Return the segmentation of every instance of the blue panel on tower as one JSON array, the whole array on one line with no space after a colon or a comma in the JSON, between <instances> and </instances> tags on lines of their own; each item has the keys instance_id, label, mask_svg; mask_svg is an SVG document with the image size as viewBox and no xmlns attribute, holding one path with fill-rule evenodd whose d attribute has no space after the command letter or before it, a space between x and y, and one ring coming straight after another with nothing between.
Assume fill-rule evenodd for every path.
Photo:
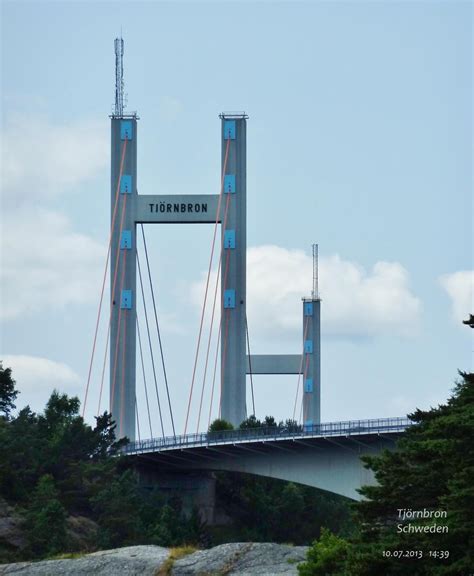
<instances>
[{"instance_id":1,"label":"blue panel on tower","mask_svg":"<svg viewBox=\"0 0 474 576\"><path fill-rule=\"evenodd\" d=\"M123 175L121 176L120 187L120 193L123 194L128 193L126 194L131 194L132 190L132 176L130 175Z\"/></svg>"},{"instance_id":2,"label":"blue panel on tower","mask_svg":"<svg viewBox=\"0 0 474 576\"><path fill-rule=\"evenodd\" d=\"M236 125L234 120L228 120L224 121L224 140L226 140L231 139L231 140L235 139L236 135Z\"/></svg>"},{"instance_id":3,"label":"blue panel on tower","mask_svg":"<svg viewBox=\"0 0 474 576\"><path fill-rule=\"evenodd\" d=\"M304 424L304 431L307 432L312 432L313 430L313 420L306 420Z\"/></svg>"},{"instance_id":4,"label":"blue panel on tower","mask_svg":"<svg viewBox=\"0 0 474 576\"><path fill-rule=\"evenodd\" d=\"M131 309L132 307L132 291L130 290L122 290L121 295L121 308L124 309Z\"/></svg>"},{"instance_id":5,"label":"blue panel on tower","mask_svg":"<svg viewBox=\"0 0 474 576\"><path fill-rule=\"evenodd\" d=\"M311 340L306 340L304 344L304 350L306 354L312 354L313 352L313 341Z\"/></svg>"},{"instance_id":6,"label":"blue panel on tower","mask_svg":"<svg viewBox=\"0 0 474 576\"><path fill-rule=\"evenodd\" d=\"M235 291L234 289L224 290L224 308L227 309L231 309L235 308Z\"/></svg>"},{"instance_id":7,"label":"blue panel on tower","mask_svg":"<svg viewBox=\"0 0 474 576\"><path fill-rule=\"evenodd\" d=\"M304 385L304 392L308 393L312 393L313 391L313 379L309 378L305 380Z\"/></svg>"},{"instance_id":8,"label":"blue panel on tower","mask_svg":"<svg viewBox=\"0 0 474 576\"><path fill-rule=\"evenodd\" d=\"M132 122L129 120L123 120L122 119L120 128L121 140L132 140L133 136L133 131Z\"/></svg>"},{"instance_id":9,"label":"blue panel on tower","mask_svg":"<svg viewBox=\"0 0 474 576\"><path fill-rule=\"evenodd\" d=\"M235 175L231 174L229 174L224 176L224 193L235 193Z\"/></svg>"},{"instance_id":10,"label":"blue panel on tower","mask_svg":"<svg viewBox=\"0 0 474 576\"><path fill-rule=\"evenodd\" d=\"M120 246L121 249L131 249L132 247L132 237L131 230L123 230L122 232Z\"/></svg>"},{"instance_id":11,"label":"blue panel on tower","mask_svg":"<svg viewBox=\"0 0 474 576\"><path fill-rule=\"evenodd\" d=\"M305 302L304 305L304 316L313 316L313 303L311 302Z\"/></svg>"},{"instance_id":12,"label":"blue panel on tower","mask_svg":"<svg viewBox=\"0 0 474 576\"><path fill-rule=\"evenodd\" d=\"M229 249L235 249L235 230L226 230L224 233L224 248Z\"/></svg>"}]
</instances>

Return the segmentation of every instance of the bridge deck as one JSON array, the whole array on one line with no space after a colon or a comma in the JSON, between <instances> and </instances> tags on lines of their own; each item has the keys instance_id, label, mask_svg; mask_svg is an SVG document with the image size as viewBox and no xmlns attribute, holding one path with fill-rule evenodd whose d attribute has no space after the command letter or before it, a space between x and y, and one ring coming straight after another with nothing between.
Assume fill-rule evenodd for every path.
<instances>
[{"instance_id":1,"label":"bridge deck","mask_svg":"<svg viewBox=\"0 0 474 576\"><path fill-rule=\"evenodd\" d=\"M378 436L386 434L400 433L413 424L407 417L391 418L335 422L325 423L308 427L297 426L283 427L270 427L181 435L150 439L130 443L123 448L122 453L126 455L134 455L167 452L171 451L220 445L228 445L262 443L284 443L290 441L309 439L361 436Z\"/></svg>"}]
</instances>

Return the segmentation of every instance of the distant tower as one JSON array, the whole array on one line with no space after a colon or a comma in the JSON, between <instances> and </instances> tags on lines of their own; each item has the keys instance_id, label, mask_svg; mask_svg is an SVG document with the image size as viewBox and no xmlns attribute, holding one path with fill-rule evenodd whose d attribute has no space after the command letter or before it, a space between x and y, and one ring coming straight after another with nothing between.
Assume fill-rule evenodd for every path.
<instances>
[{"instance_id":1,"label":"distant tower","mask_svg":"<svg viewBox=\"0 0 474 576\"><path fill-rule=\"evenodd\" d=\"M320 356L321 350L320 325L321 303L318 286L318 245L314 243L312 247L313 261L313 271L311 299L303 299L303 321L304 343L304 370L303 374L304 382L303 407L303 422L306 429L312 429L313 426L320 424L321 385L321 375Z\"/></svg>"},{"instance_id":2,"label":"distant tower","mask_svg":"<svg viewBox=\"0 0 474 576\"><path fill-rule=\"evenodd\" d=\"M115 70L116 74L115 91L115 102L114 117L122 117L124 112L124 92L123 69L124 42L122 38L116 38L114 43L115 45Z\"/></svg>"}]
</instances>

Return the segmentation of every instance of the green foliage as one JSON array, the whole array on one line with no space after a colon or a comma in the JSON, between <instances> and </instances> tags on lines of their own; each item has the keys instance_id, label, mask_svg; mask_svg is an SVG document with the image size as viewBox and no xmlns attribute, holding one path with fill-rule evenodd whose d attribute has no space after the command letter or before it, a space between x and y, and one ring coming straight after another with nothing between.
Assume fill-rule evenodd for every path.
<instances>
[{"instance_id":1,"label":"green foliage","mask_svg":"<svg viewBox=\"0 0 474 576\"><path fill-rule=\"evenodd\" d=\"M249 417L240 424L239 428L242 429L252 429L261 427L262 425L261 421L257 419L255 415L252 415Z\"/></svg>"},{"instance_id":2,"label":"green foliage","mask_svg":"<svg viewBox=\"0 0 474 576\"><path fill-rule=\"evenodd\" d=\"M226 541L292 542L296 544L307 544L320 535L321 526L327 526L337 533L347 533L349 529L349 501L343 497L323 492L314 488L274 479L258 477L246 474L224 473L216 473L217 482L216 487L217 504L234 522L230 530L222 531L215 535L216 544Z\"/></svg>"},{"instance_id":3,"label":"green foliage","mask_svg":"<svg viewBox=\"0 0 474 576\"><path fill-rule=\"evenodd\" d=\"M28 535L29 548L18 559L47 557L64 552L77 545L66 540L66 521L69 515L80 515L95 521L98 526L95 544L100 547L145 544L158 540L175 544L199 543L206 531L196 510L188 518L182 513L179 501L172 503L172 515L165 498L155 491L147 492L141 489L134 473L127 468L127 462L118 456L118 451L128 440L116 440L116 427L107 411L98 417L94 428L87 425L79 414L80 401L54 390L42 414L35 414L27 407L20 411L16 417L0 417L0 495L10 503L24 511ZM10 559L11 553L0 543L0 561ZM1 377L13 383L10 369L2 369ZM15 399L10 387L9 398ZM83 545L90 545L83 539Z\"/></svg>"},{"instance_id":4,"label":"green foliage","mask_svg":"<svg viewBox=\"0 0 474 576\"><path fill-rule=\"evenodd\" d=\"M194 508L189 518L185 519L181 507L181 503L178 499L172 498L169 503L165 504L162 508L155 525L151 529L151 540L153 544L166 547L175 547L185 543L192 543L196 544L201 543L206 533L206 528L205 524L201 519L198 510Z\"/></svg>"},{"instance_id":5,"label":"green foliage","mask_svg":"<svg viewBox=\"0 0 474 576\"><path fill-rule=\"evenodd\" d=\"M399 443L397 452L386 452L377 458L366 458L366 462L374 471L379 484L371 487L364 487L361 492L365 499L356 506L357 517L361 524L361 553L366 552L364 560L367 565L373 562L378 549L394 549L449 550L451 556L447 562L427 556L422 564L415 559L404 562L404 569L409 566L413 574L460 574L472 567L474 548L474 523L472 517L474 506L474 490L472 484L472 473L474 469L474 447L472 441L474 434L474 374L460 373L462 380L456 384L453 395L446 404L427 411L418 410L409 417L418 424L409 429ZM404 508L419 510L446 510L448 519L436 521L440 525L448 525L449 533L429 533L405 534L397 531L397 525L401 522L397 517L397 510ZM416 522L433 524L433 520ZM387 561L390 567L393 562Z\"/></svg>"},{"instance_id":6,"label":"green foliage","mask_svg":"<svg viewBox=\"0 0 474 576\"><path fill-rule=\"evenodd\" d=\"M301 426L297 422L296 420L290 419L277 423L273 416L266 416L263 421L257 419L255 415L251 415L250 417L245 420L240 424L239 428L245 430L245 429L266 428L277 428L281 431L296 432L301 430Z\"/></svg>"},{"instance_id":7,"label":"green foliage","mask_svg":"<svg viewBox=\"0 0 474 576\"><path fill-rule=\"evenodd\" d=\"M326 536L313 545L303 576L326 574L360 576L376 576L383 574L394 576L409 574L416 576L454 576L470 573L474 564L474 488L472 482L474 470L474 374L460 373L462 380L456 384L453 394L446 404L427 411L418 410L409 417L418 425L409 428L398 443L396 451L385 451L378 457L364 457L366 465L374 471L378 484L360 489L364 499L354 505L355 519L360 531L345 544ZM411 519L404 523L399 517L399 509L446 511L447 518ZM407 522L415 526L431 525L448 526L448 532L416 533L403 533L397 526L405 526ZM417 557L398 559L384 555L384 551L423 551L422 560ZM429 555L429 551L449 551L449 559L436 558ZM324 564L328 556L332 563L330 571ZM332 553L335 549L343 553Z\"/></svg>"},{"instance_id":8,"label":"green foliage","mask_svg":"<svg viewBox=\"0 0 474 576\"><path fill-rule=\"evenodd\" d=\"M4 417L8 419L10 417L11 411L15 409L15 402L18 392L15 388L16 381L11 377L11 369L9 368L4 369L1 360L0 363L0 416L2 413Z\"/></svg>"},{"instance_id":9,"label":"green foliage","mask_svg":"<svg viewBox=\"0 0 474 576\"><path fill-rule=\"evenodd\" d=\"M307 561L297 566L299 576L317 576L338 575L342 576L345 572L340 572L340 568L345 562L348 556L350 544L347 541L336 536L326 529L322 529L320 539L314 543L307 553Z\"/></svg>"},{"instance_id":10,"label":"green foliage","mask_svg":"<svg viewBox=\"0 0 474 576\"><path fill-rule=\"evenodd\" d=\"M234 428L232 424L223 419L217 419L213 421L209 427L209 432L215 432L229 430L233 430Z\"/></svg>"},{"instance_id":11,"label":"green foliage","mask_svg":"<svg viewBox=\"0 0 474 576\"><path fill-rule=\"evenodd\" d=\"M97 519L100 527L99 534L99 546L105 548L113 548L122 545L130 545L136 543L144 533L144 528L140 512L143 504L137 490L137 481L132 471L127 470L109 484L103 487L92 499L93 508L97 515Z\"/></svg>"},{"instance_id":12,"label":"green foliage","mask_svg":"<svg viewBox=\"0 0 474 576\"><path fill-rule=\"evenodd\" d=\"M65 548L67 543L66 528L66 511L59 499L59 494L55 486L52 475L44 475L39 480L37 486L32 495L31 501L27 511L26 518L27 535L29 547L33 556L40 557L47 555L56 554Z\"/></svg>"}]
</instances>

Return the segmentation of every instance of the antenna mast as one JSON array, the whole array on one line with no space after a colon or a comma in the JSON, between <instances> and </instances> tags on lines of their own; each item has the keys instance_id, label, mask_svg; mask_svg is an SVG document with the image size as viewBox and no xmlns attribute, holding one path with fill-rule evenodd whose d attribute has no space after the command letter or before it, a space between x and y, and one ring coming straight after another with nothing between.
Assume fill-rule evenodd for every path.
<instances>
[{"instance_id":1,"label":"antenna mast","mask_svg":"<svg viewBox=\"0 0 474 576\"><path fill-rule=\"evenodd\" d=\"M313 277L312 296L312 300L319 299L318 286L318 244L312 244L313 267Z\"/></svg>"},{"instance_id":2,"label":"antenna mast","mask_svg":"<svg viewBox=\"0 0 474 576\"><path fill-rule=\"evenodd\" d=\"M123 68L123 64L124 42L122 38L116 38L114 42L115 50L115 73L116 77L115 88L115 105L114 116L118 117L122 117L124 113L124 91Z\"/></svg>"}]
</instances>

